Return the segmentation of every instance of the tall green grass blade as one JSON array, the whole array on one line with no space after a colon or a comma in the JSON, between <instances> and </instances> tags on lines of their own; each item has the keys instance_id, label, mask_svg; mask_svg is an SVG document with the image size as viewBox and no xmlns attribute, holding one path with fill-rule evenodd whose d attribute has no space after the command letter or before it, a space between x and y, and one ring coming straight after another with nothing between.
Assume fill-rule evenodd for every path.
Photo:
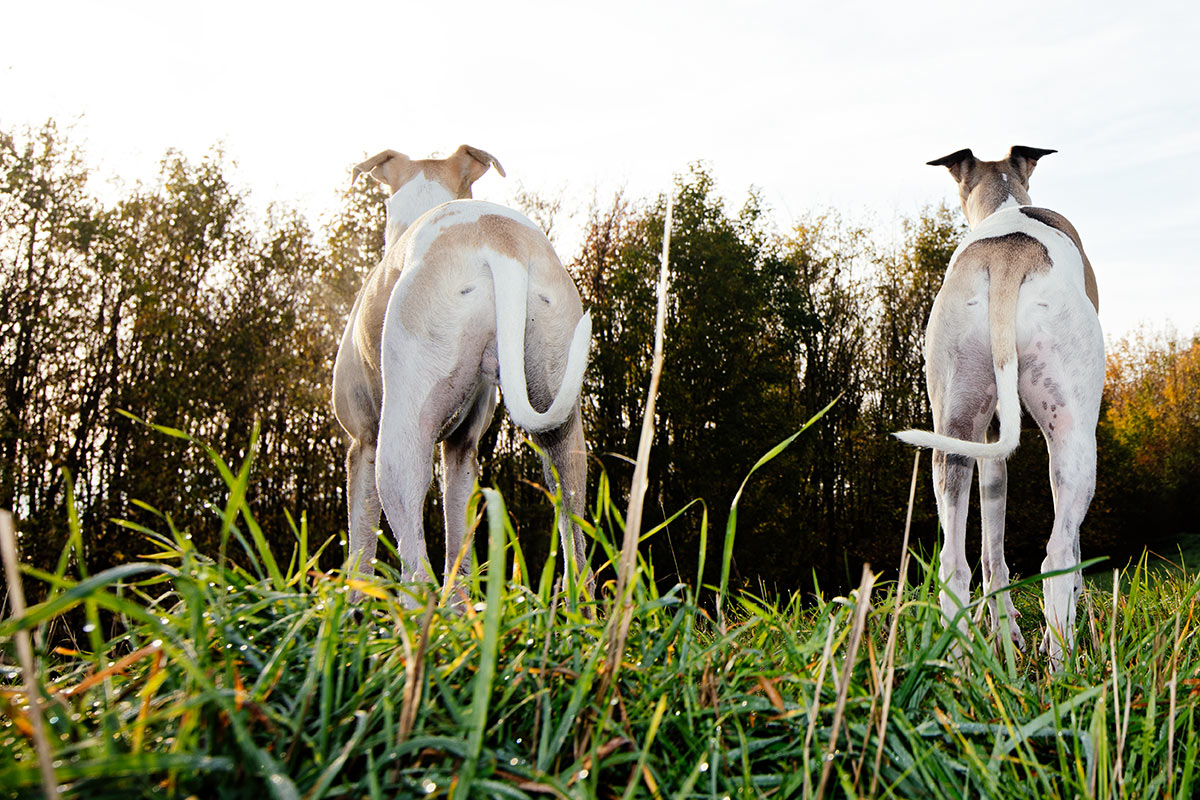
<instances>
[{"instance_id":1,"label":"tall green grass blade","mask_svg":"<svg viewBox=\"0 0 1200 800\"><path fill-rule=\"evenodd\" d=\"M505 546L508 539L506 530L507 512L501 496L495 490L485 489L483 493L487 504L486 508L489 530L489 550L486 603L484 610L483 635L479 653L479 667L474 678L466 756L455 788L454 797L462 797L470 793L483 745L483 738L488 719L489 703L494 687L505 578Z\"/></svg>"}]
</instances>

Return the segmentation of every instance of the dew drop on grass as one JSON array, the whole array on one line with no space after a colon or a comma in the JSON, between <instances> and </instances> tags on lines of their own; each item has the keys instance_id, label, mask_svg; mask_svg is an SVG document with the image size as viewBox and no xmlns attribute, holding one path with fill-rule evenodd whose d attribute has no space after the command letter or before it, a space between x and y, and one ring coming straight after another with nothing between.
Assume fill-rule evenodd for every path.
<instances>
[{"instance_id":1,"label":"dew drop on grass","mask_svg":"<svg viewBox=\"0 0 1200 800\"><path fill-rule=\"evenodd\" d=\"M520 760L516 757L512 757L509 762L511 766L516 766L518 765Z\"/></svg>"},{"instance_id":2,"label":"dew drop on grass","mask_svg":"<svg viewBox=\"0 0 1200 800\"><path fill-rule=\"evenodd\" d=\"M83 633L91 633L96 629L95 625L91 623L86 623L82 628Z\"/></svg>"},{"instance_id":3,"label":"dew drop on grass","mask_svg":"<svg viewBox=\"0 0 1200 800\"><path fill-rule=\"evenodd\" d=\"M422 784L422 788L426 794L431 794L437 789L437 785L433 780L426 779L426 781Z\"/></svg>"},{"instance_id":4,"label":"dew drop on grass","mask_svg":"<svg viewBox=\"0 0 1200 800\"><path fill-rule=\"evenodd\" d=\"M473 608L477 612L481 613L485 611L486 607L486 603L481 601L475 604Z\"/></svg>"},{"instance_id":5,"label":"dew drop on grass","mask_svg":"<svg viewBox=\"0 0 1200 800\"><path fill-rule=\"evenodd\" d=\"M582 780L586 779L590 774L588 769L585 768L580 770L577 774L577 779Z\"/></svg>"},{"instance_id":6,"label":"dew drop on grass","mask_svg":"<svg viewBox=\"0 0 1200 800\"><path fill-rule=\"evenodd\" d=\"M709 764L706 760L699 765L699 771L702 773L707 772L709 768Z\"/></svg>"}]
</instances>

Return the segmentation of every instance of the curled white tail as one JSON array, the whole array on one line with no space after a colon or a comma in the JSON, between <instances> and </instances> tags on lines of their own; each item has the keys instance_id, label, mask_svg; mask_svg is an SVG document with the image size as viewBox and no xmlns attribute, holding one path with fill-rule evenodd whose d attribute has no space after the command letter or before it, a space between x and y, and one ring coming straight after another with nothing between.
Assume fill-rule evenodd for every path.
<instances>
[{"instance_id":1,"label":"curled white tail","mask_svg":"<svg viewBox=\"0 0 1200 800\"><path fill-rule=\"evenodd\" d=\"M1000 435L998 441L990 443L974 442L926 431L908 430L893 434L899 439L911 445L939 450L944 452L976 458L998 459L1007 457L1019 444L1021 412L1018 390L1018 378L1016 362L1014 357L1001 366L996 366L997 396L996 412L1000 425Z\"/></svg>"},{"instance_id":2,"label":"curled white tail","mask_svg":"<svg viewBox=\"0 0 1200 800\"><path fill-rule=\"evenodd\" d=\"M524 358L528 273L525 266L507 257L493 255L488 261L493 278L496 313L497 356L503 401L515 424L529 432L542 432L561 427L570 417L580 393L590 344L591 324L590 313L585 313L576 324L569 348L565 370L557 393L549 408L542 412L535 410L529 401Z\"/></svg>"}]
</instances>

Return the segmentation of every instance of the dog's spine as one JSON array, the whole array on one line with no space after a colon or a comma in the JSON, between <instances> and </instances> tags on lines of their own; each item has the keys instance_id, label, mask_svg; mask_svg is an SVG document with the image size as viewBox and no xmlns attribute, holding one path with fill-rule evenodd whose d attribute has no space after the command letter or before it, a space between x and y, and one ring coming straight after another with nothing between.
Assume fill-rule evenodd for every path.
<instances>
[{"instance_id":1,"label":"dog's spine","mask_svg":"<svg viewBox=\"0 0 1200 800\"><path fill-rule=\"evenodd\" d=\"M987 443L973 442L927 431L910 430L899 432L894 435L908 444L974 458L1002 459L1011 454L1019 444L1021 412L1018 381L1019 375L1016 348L1016 306L1023 273L992 269L989 278L989 326L997 392L996 414L999 420L1000 434L996 442Z\"/></svg>"},{"instance_id":2,"label":"dog's spine","mask_svg":"<svg viewBox=\"0 0 1200 800\"><path fill-rule=\"evenodd\" d=\"M590 344L591 324L590 313L585 313L576 324L568 352L565 371L558 391L550 407L539 413L529 402L524 359L528 272L525 266L509 258L497 255L488 259L493 278L496 313L497 356L503 402L515 424L529 432L543 432L561 427L569 418L574 409L580 393Z\"/></svg>"}]
</instances>

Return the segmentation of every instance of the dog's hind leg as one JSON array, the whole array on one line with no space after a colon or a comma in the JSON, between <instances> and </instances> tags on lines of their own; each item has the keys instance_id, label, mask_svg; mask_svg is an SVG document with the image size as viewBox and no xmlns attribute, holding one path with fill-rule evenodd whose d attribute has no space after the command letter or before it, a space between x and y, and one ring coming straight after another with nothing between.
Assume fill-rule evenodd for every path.
<instances>
[{"instance_id":1,"label":"dog's hind leg","mask_svg":"<svg viewBox=\"0 0 1200 800\"><path fill-rule=\"evenodd\" d=\"M1096 473L1096 428L1103 374L1081 380L1067 369L1068 364L1053 364L1053 358L1037 364L1038 381L1030 380L1029 392L1024 393L1027 406L1043 431L1049 452L1050 475L1054 504L1054 521L1041 570L1047 572L1069 569L1080 563L1079 531L1094 492ZM1043 646L1054 666L1061 666L1064 651L1073 646L1077 599L1082 587L1082 575L1077 571L1043 579L1046 628Z\"/></svg>"},{"instance_id":2,"label":"dog's hind leg","mask_svg":"<svg viewBox=\"0 0 1200 800\"><path fill-rule=\"evenodd\" d=\"M927 353L937 353L939 357L927 360L926 370L936 433L966 441L983 442L996 408L996 384L990 355L978 326L963 334L961 326L936 326L931 322L927 338ZM970 489L975 467L975 458L935 449L933 453L933 474L935 495L943 536L939 573L943 587L940 594L940 604L948 622L958 615L961 608L969 603L971 570L966 557L965 543ZM967 620L964 614L959 621L960 630L967 630Z\"/></svg>"},{"instance_id":3,"label":"dog's hind leg","mask_svg":"<svg viewBox=\"0 0 1200 800\"><path fill-rule=\"evenodd\" d=\"M385 389L380 438L377 451L376 482L382 507L397 542L401 566L401 580L405 582L426 582L431 580L423 526L424 503L432 476L434 433L399 402L389 402L388 393Z\"/></svg>"},{"instance_id":4,"label":"dog's hind leg","mask_svg":"<svg viewBox=\"0 0 1200 800\"><path fill-rule=\"evenodd\" d=\"M483 384L467 414L452 433L441 444L443 501L445 517L445 557L444 580L448 585L455 577L455 563L463 549L466 529L466 510L469 498L479 474L478 461L478 441L491 422L497 403L496 389L490 384ZM459 568L459 575L470 570L470 552L463 555Z\"/></svg>"},{"instance_id":5,"label":"dog's hind leg","mask_svg":"<svg viewBox=\"0 0 1200 800\"><path fill-rule=\"evenodd\" d=\"M579 405L577 404L567 423L557 429L532 435L532 440L544 451L543 468L548 488L555 491L560 485L567 512L582 518L585 512L587 456ZM558 519L558 530L563 553L572 559L576 576L590 595L594 590L594 580L587 558L587 548L582 532L566 513ZM556 470L561 484L556 484L554 476Z\"/></svg>"},{"instance_id":6,"label":"dog's hind leg","mask_svg":"<svg viewBox=\"0 0 1200 800\"><path fill-rule=\"evenodd\" d=\"M1010 576L1004 553L1004 541L1007 483L1007 473L1006 462L1001 459L980 459L979 464L982 541L982 560L983 588L985 595L1008 586ZM1024 638L1015 620L1018 615L1009 592L1005 591L987 600L992 631L998 631L1002 625L1007 625L1009 635L1016 646L1023 650L1025 646ZM1007 617L1002 621L1001 612Z\"/></svg>"},{"instance_id":7,"label":"dog's hind leg","mask_svg":"<svg viewBox=\"0 0 1200 800\"><path fill-rule=\"evenodd\" d=\"M941 609L949 623L970 600L970 571L966 557L965 540L970 487L974 471L974 459L967 457L935 450L933 454L933 476L938 512L943 534L943 542L939 564L939 574L943 587L939 595ZM966 630L967 622L964 615L959 622L960 629Z\"/></svg>"}]
</instances>

